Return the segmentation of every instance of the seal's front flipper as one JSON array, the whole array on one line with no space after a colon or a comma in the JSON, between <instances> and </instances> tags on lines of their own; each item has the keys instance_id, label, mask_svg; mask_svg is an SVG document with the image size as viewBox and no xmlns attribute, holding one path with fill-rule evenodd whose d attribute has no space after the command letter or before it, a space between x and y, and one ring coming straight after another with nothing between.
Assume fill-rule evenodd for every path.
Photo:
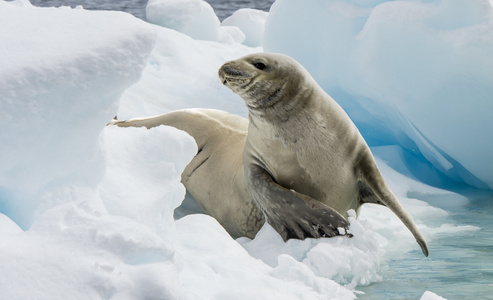
<instances>
[{"instance_id":1,"label":"seal's front flipper","mask_svg":"<svg viewBox=\"0 0 493 300\"><path fill-rule=\"evenodd\" d=\"M228 138L226 134L214 134L214 132L224 132L225 129L229 129L229 132L246 136L248 128L248 121L243 118L223 111L212 109L203 109L198 108L179 110L157 116L145 118L138 118L122 121L115 119L108 123L108 126L115 125L121 127L145 127L149 129L155 127L162 125L171 126L184 131L194 138L199 150L203 148L206 143L217 143L217 141L210 140L217 137L221 138L224 136Z\"/></svg>"},{"instance_id":2,"label":"seal's front flipper","mask_svg":"<svg viewBox=\"0 0 493 300\"><path fill-rule=\"evenodd\" d=\"M352 236L347 232L349 224L344 217L336 211L320 202L310 197L285 188L275 182L269 173L260 166L251 164L246 169L246 179L247 189L254 200L264 214L268 223L280 234L284 241L293 238L298 239L328 237L332 237L338 235L345 235Z\"/></svg>"}]
</instances>

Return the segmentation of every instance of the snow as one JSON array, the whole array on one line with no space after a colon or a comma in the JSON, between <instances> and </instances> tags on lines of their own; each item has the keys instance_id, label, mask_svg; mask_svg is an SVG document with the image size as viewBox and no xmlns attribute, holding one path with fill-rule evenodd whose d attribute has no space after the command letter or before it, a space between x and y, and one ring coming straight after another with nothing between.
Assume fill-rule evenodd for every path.
<instances>
[{"instance_id":1,"label":"snow","mask_svg":"<svg viewBox=\"0 0 493 300\"><path fill-rule=\"evenodd\" d=\"M376 272L380 262L380 253L374 232L368 229L366 222L357 220L354 211L350 212L351 231L355 237L350 239L339 237L319 241L310 239L303 241L289 240L286 244L271 226L264 226L254 239L241 238L237 241L254 257L259 258L271 267L281 266L288 259L301 262L319 277L331 279L343 284L348 288L353 289L358 285L365 285L382 279Z\"/></svg>"},{"instance_id":2,"label":"snow","mask_svg":"<svg viewBox=\"0 0 493 300\"><path fill-rule=\"evenodd\" d=\"M35 209L48 186L63 186L78 181L90 181L92 185L96 185L102 174L101 162L95 154L98 150L98 136L102 128L115 113L120 95L128 87L139 79L155 40L155 33L151 26L127 14L116 12L91 12L80 9L28 8L19 7L2 1L0 5L0 38L2 42L0 57L2 68L0 75L0 126L4 129L0 130L0 187L0 195L4 198L17 199L0 203L0 207L24 229L32 223Z\"/></svg>"},{"instance_id":3,"label":"snow","mask_svg":"<svg viewBox=\"0 0 493 300\"><path fill-rule=\"evenodd\" d=\"M172 16L183 23L152 25L124 13L62 8L34 8L26 1L0 2L0 66L0 127L0 261L2 298L11 299L107 298L117 299L257 299L266 297L284 299L356 299L360 287L381 281L380 269L383 262L407 256L422 260L422 254L408 230L386 207L365 205L357 218L350 212L352 238L342 237L327 239L284 242L269 225L264 226L255 239L232 239L213 217L195 213L176 220L172 216L186 195L179 176L197 150L194 140L185 133L169 127L143 128L105 127L115 114L121 119L155 115L182 108L197 107L217 108L246 117L243 101L218 81L217 71L222 62L264 49L258 47L265 15L248 9L239 12L221 26L202 1L150 1L148 8L157 20ZM294 1L278 0L267 18L263 47L267 50L286 52L299 59L348 111L371 144L379 166L391 188L431 244L439 237L454 237L479 231L478 227L449 224L447 208L466 204L466 197L427 184L448 184L447 179L484 187L491 184L491 174L483 172L491 161L489 150L493 143L483 136L491 127L486 118L492 105L485 98L492 80L488 51L491 46L491 8L486 1L471 1L461 6L454 1L396 1L306 1L302 5ZM416 291L424 299L442 299L438 294ZM258 25L253 33L245 29L250 21ZM401 44L404 35L413 37L413 43ZM455 21L458 12L467 12L462 22ZM437 199L432 205L422 200L431 196ZM461 102L465 90L471 97Z\"/></svg>"}]
</instances>

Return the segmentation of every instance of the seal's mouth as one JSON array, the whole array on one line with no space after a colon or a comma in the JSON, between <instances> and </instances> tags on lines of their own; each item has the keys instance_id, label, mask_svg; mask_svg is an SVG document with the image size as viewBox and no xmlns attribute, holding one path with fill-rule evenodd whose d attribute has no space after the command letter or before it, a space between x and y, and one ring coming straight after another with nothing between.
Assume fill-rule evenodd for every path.
<instances>
[{"instance_id":1,"label":"seal's mouth","mask_svg":"<svg viewBox=\"0 0 493 300\"><path fill-rule=\"evenodd\" d=\"M223 85L224 85L230 88L240 88L248 84L252 79L252 73L246 72L240 68L235 67L233 62L226 63L219 69L218 74Z\"/></svg>"}]
</instances>

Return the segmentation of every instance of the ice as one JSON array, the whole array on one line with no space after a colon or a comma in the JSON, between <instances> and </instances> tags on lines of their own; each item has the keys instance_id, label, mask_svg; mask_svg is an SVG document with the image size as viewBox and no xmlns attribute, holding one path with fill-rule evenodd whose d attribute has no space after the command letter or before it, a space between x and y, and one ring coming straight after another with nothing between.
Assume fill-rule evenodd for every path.
<instances>
[{"instance_id":1,"label":"ice","mask_svg":"<svg viewBox=\"0 0 493 300\"><path fill-rule=\"evenodd\" d=\"M439 296L432 292L428 291L426 291L422 296L420 299L421 300L445 300L445 298Z\"/></svg>"},{"instance_id":2,"label":"ice","mask_svg":"<svg viewBox=\"0 0 493 300\"><path fill-rule=\"evenodd\" d=\"M159 28L156 44L140 81L125 91L121 98L118 114L119 119L156 115L179 109L194 107L213 108L220 109L246 117L247 112L242 99L228 89L224 89L217 76L217 71L224 62L261 50L257 48L251 48L238 44L211 43L192 39L187 36L166 28Z\"/></svg>"},{"instance_id":3,"label":"ice","mask_svg":"<svg viewBox=\"0 0 493 300\"><path fill-rule=\"evenodd\" d=\"M6 299L26 299L34 296L39 299L58 299L68 296L82 299L93 298L135 298L156 297L156 299L177 299L179 295L184 296L177 281L178 271L173 261L173 252L158 236L147 227L127 219L110 216L86 203L69 203L51 210L38 219L29 231L13 235L1 235L2 242L0 246L2 275L0 279L2 290L2 297Z\"/></svg>"},{"instance_id":4,"label":"ice","mask_svg":"<svg viewBox=\"0 0 493 300\"><path fill-rule=\"evenodd\" d=\"M266 24L264 46L266 51L287 53L302 63L331 95L347 110L371 146L398 145L411 157L404 161L412 174L421 180L436 185L456 184L462 182L478 187L491 189L493 185L493 168L492 136L483 134L493 130L490 113L493 109L490 99L493 92L493 60L489 54L493 49L493 18L491 2L486 0L464 1L372 1L373 4L356 1L311 1L279 0L273 5ZM425 164L430 164L442 174L437 175L421 168Z\"/></svg>"},{"instance_id":5,"label":"ice","mask_svg":"<svg viewBox=\"0 0 493 300\"><path fill-rule=\"evenodd\" d=\"M163 234L169 232L174 226L173 215L175 207L179 206L185 192L183 185L179 182L181 173L197 150L194 140L185 133L174 128L164 127L159 127L148 130L144 128L129 128L129 130L117 127L106 127L103 132L100 139L100 144L106 167L105 174L99 185L98 191L107 211L113 215L123 216L156 229ZM166 234L171 244L173 236ZM134 205L138 198L138 208Z\"/></svg>"},{"instance_id":6,"label":"ice","mask_svg":"<svg viewBox=\"0 0 493 300\"><path fill-rule=\"evenodd\" d=\"M0 214L0 234L16 234L22 232L22 229L7 216L3 214Z\"/></svg>"},{"instance_id":7,"label":"ice","mask_svg":"<svg viewBox=\"0 0 493 300\"><path fill-rule=\"evenodd\" d=\"M221 26L235 26L239 28L245 34L246 38L242 44L252 47L262 46L263 38L263 34L268 13L260 10L252 9L241 9L233 13L233 15L225 19L221 24Z\"/></svg>"},{"instance_id":8,"label":"ice","mask_svg":"<svg viewBox=\"0 0 493 300\"><path fill-rule=\"evenodd\" d=\"M200 0L149 0L146 9L146 20L151 23L159 25L168 28L176 30L196 39L217 41L219 38L219 28L220 22L211 5L204 1Z\"/></svg>"},{"instance_id":9,"label":"ice","mask_svg":"<svg viewBox=\"0 0 493 300\"><path fill-rule=\"evenodd\" d=\"M58 201L48 195L57 187L79 181L95 187L103 174L98 154L97 135L115 112L118 99L124 90L139 79L155 39L155 33L151 26L127 14L116 12L89 12L81 9L25 8L0 1L0 38L2 42L0 57L2 68L0 75L0 126L4 128L0 132L0 198L0 208L23 228L28 228L40 201Z\"/></svg>"},{"instance_id":10,"label":"ice","mask_svg":"<svg viewBox=\"0 0 493 300\"><path fill-rule=\"evenodd\" d=\"M295 240L289 240L286 244L270 225L265 225L253 240L246 238L241 238L237 241L254 257L259 258L271 267L278 267L282 264L281 257L287 257L301 262L317 275L323 278L327 278L346 285L349 288L353 289L358 285L366 285L381 279L376 272L380 262L380 253L374 232L368 229L366 222L357 220L354 210L350 214L351 227L349 231L356 237L350 239L343 237L319 240L308 239L303 241Z\"/></svg>"},{"instance_id":11,"label":"ice","mask_svg":"<svg viewBox=\"0 0 493 300\"><path fill-rule=\"evenodd\" d=\"M256 47L261 46L262 39L265 21L267 17L267 13L262 11L251 9L241 9L236 12L221 24L213 9L210 4L202 0L150 0L146 7L146 19L151 23L167 28L172 29L198 40L218 41L225 44L244 44L251 47Z\"/></svg>"},{"instance_id":12,"label":"ice","mask_svg":"<svg viewBox=\"0 0 493 300\"><path fill-rule=\"evenodd\" d=\"M123 13L64 8L34 8L25 0L13 2L0 1L0 65L0 126L0 286L2 299L58 299L67 297L91 299L259 299L268 297L282 299L356 299L363 287L385 280L380 274L390 261L405 259L414 262L424 259L411 234L387 208L373 205L363 206L357 219L350 211L351 231L355 237L284 242L269 225L264 226L255 239L232 239L214 218L201 214L187 215L175 221L172 215L186 194L179 175L198 149L191 136L168 126L150 129L105 127L115 114L121 119L155 115L182 108L197 107L219 108L246 117L243 101L218 81L217 70L223 62L263 49L242 45L241 27L247 38L256 38L254 45L260 45L261 17L254 33L244 29L256 12L238 12L227 27L198 17L200 33L218 32L217 38L191 37L180 30L149 24ZM453 1L329 1L323 2L278 0L267 20L264 47L290 53L306 65L320 83L347 109L371 145L385 179L432 246L443 237L453 240L478 233L481 227L452 223L449 210L469 203L465 197L430 185L450 184L446 177L478 185L489 182L481 173L488 165L490 153L477 153L493 145L484 135L492 125L485 118L491 108L485 98L491 83L490 52L490 7L486 1L457 2ZM190 10L155 11L159 14L187 18L205 5L194 0ZM427 289L415 291L415 298L442 299ZM458 98L463 88L470 96L465 102ZM408 268L409 277L422 275L412 268ZM413 37L414 44L400 40L403 36ZM150 1L157 4L173 5L173 1Z\"/></svg>"}]
</instances>

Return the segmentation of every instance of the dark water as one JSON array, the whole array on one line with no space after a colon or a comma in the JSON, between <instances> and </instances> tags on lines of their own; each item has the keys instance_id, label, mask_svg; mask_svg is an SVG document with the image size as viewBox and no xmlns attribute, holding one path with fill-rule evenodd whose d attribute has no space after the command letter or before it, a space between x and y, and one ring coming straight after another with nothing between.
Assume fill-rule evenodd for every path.
<instances>
[{"instance_id":1,"label":"dark water","mask_svg":"<svg viewBox=\"0 0 493 300\"><path fill-rule=\"evenodd\" d=\"M141 19L145 20L145 8L147 4L147 0L115 0L111 1L99 0L31 0L31 3L36 6L43 7L50 7L69 6L74 7L80 5L89 10L115 10L127 12ZM241 8L253 8L268 11L275 0L231 0L227 1L223 0L207 0L214 9L217 15L221 21L231 15L235 11Z\"/></svg>"}]
</instances>

